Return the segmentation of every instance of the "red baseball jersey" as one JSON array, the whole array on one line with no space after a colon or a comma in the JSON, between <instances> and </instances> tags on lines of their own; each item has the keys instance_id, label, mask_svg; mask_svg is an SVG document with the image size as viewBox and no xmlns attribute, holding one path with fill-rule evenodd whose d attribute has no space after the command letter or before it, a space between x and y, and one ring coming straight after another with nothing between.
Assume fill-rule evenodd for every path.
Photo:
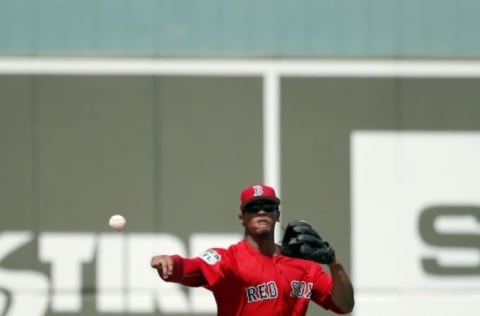
<instances>
[{"instance_id":1,"label":"red baseball jersey","mask_svg":"<svg viewBox=\"0 0 480 316\"><path fill-rule=\"evenodd\" d=\"M249 246L244 240L226 249L216 248L208 249L195 259L199 264L207 283L205 287L213 292L217 305L219 316L247 315L263 315L290 316L305 315L311 299L320 305L337 313L343 313L334 304L331 299L332 280L330 275L324 271L321 265L311 261L279 255L271 257L263 255Z\"/></svg>"}]
</instances>

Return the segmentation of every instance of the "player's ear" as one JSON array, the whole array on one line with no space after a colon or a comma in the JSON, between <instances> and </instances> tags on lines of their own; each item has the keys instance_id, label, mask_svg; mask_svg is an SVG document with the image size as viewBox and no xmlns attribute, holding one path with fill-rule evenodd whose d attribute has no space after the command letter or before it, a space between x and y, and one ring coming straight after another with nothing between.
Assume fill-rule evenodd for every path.
<instances>
[{"instance_id":1,"label":"player's ear","mask_svg":"<svg viewBox=\"0 0 480 316\"><path fill-rule=\"evenodd\" d=\"M243 212L241 212L238 214L238 218L240 222L242 225L243 227L244 225L244 221Z\"/></svg>"}]
</instances>

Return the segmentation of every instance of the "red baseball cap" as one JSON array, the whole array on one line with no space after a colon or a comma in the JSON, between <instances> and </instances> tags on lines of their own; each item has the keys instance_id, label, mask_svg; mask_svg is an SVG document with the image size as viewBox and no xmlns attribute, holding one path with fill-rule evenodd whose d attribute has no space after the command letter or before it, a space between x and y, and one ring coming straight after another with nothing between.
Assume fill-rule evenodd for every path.
<instances>
[{"instance_id":1,"label":"red baseball cap","mask_svg":"<svg viewBox=\"0 0 480 316\"><path fill-rule=\"evenodd\" d=\"M277 204L281 203L280 199L277 197L275 191L273 187L268 186L261 184L254 184L242 190L241 195L241 202L240 209L243 210L244 206L253 201L260 200L268 200L273 202Z\"/></svg>"}]
</instances>

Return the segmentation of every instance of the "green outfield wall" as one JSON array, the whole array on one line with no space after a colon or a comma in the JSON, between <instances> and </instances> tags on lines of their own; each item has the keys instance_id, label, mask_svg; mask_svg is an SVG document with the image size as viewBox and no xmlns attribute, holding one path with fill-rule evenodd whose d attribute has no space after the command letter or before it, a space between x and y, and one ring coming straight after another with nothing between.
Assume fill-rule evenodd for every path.
<instances>
[{"instance_id":1,"label":"green outfield wall","mask_svg":"<svg viewBox=\"0 0 480 316\"><path fill-rule=\"evenodd\" d=\"M202 294L193 294L180 288L157 288L161 282L149 269L148 254L170 251L193 255L208 241L209 246L226 243L242 232L237 218L240 190L248 184L263 181L263 82L260 76L204 76L2 75L0 79L0 220L2 229L0 233L0 303L6 316L20 316L19 300L35 305L35 315L191 315L195 314L213 315L213 311L202 311ZM290 77L280 77L282 222L299 218L309 220L335 247L348 269L352 268L352 219L351 134L356 131L478 133L480 129L480 82L479 78L337 77ZM107 226L108 217L114 213L121 213L127 217L127 230L121 234L112 233ZM312 304L309 315L330 315ZM371 230L384 226L371 217ZM365 252L373 260L381 253ZM413 256L406 261L420 262L420 258Z\"/></svg>"}]
</instances>

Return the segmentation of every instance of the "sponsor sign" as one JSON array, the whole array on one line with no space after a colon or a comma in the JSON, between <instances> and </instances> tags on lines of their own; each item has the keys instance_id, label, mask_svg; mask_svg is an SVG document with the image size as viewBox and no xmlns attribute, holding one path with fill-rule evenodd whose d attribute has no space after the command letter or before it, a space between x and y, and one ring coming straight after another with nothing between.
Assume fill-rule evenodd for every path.
<instances>
[{"instance_id":1,"label":"sponsor sign","mask_svg":"<svg viewBox=\"0 0 480 316\"><path fill-rule=\"evenodd\" d=\"M56 313L80 314L84 308L82 299L83 279L86 265L93 265L95 273L94 309L100 313L119 313L133 315L137 313L155 313L159 312L171 315L178 313L213 313L217 310L213 297L210 292L202 288L191 288L186 291L180 284L163 282L149 265L152 256L162 254L175 254L196 256L209 247L225 247L240 240L241 234L192 234L188 243L190 252L188 254L186 245L179 237L169 234L127 233L110 233L100 234L84 232L75 233L43 232L37 236L28 231L2 231L0 235L0 311L6 316L38 316L45 315L50 311ZM2 262L8 259L28 243L38 243L38 262L50 266L48 274L38 271L2 267Z\"/></svg>"},{"instance_id":2,"label":"sponsor sign","mask_svg":"<svg viewBox=\"0 0 480 316\"><path fill-rule=\"evenodd\" d=\"M470 132L359 132L352 133L351 141L352 239L352 276L356 289L356 301L355 316L374 316L378 315L401 316L423 316L480 315L480 193L480 133Z\"/></svg>"}]
</instances>

